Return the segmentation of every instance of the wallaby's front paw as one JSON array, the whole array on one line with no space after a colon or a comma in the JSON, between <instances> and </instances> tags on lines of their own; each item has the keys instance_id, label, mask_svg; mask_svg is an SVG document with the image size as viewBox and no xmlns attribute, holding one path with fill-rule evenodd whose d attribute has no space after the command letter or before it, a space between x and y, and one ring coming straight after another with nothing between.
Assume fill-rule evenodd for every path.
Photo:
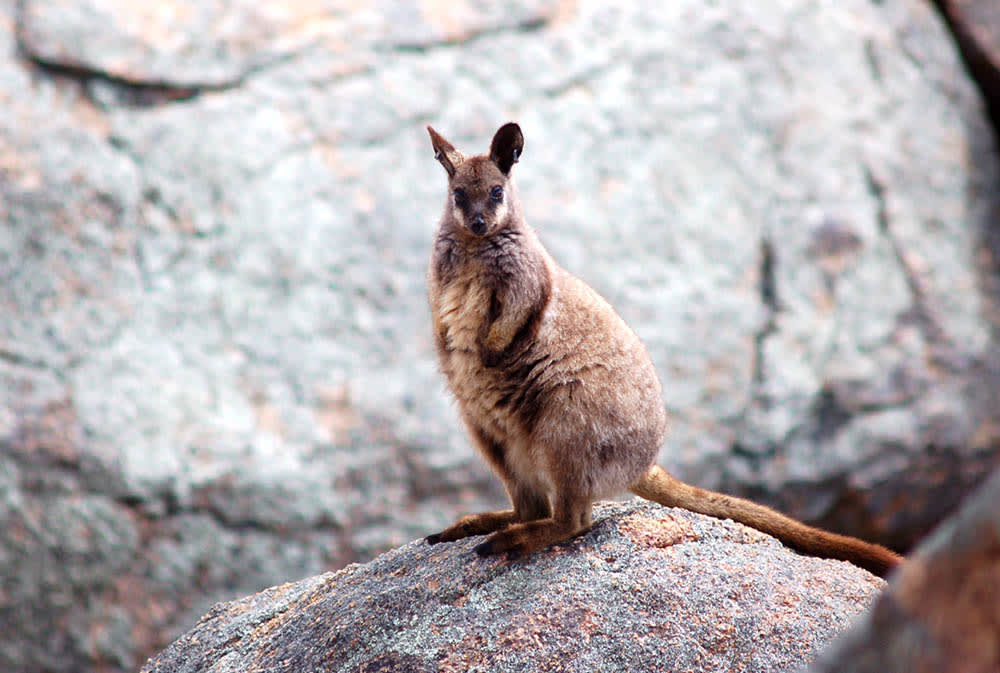
<instances>
[{"instance_id":1,"label":"wallaby's front paw","mask_svg":"<svg viewBox=\"0 0 1000 673\"><path fill-rule=\"evenodd\" d=\"M436 534L429 535L425 539L427 543L432 545L444 542L451 542L472 536L491 533L504 528L510 524L515 518L514 510L498 511L478 514L472 514L461 517L455 524Z\"/></svg>"}]
</instances>

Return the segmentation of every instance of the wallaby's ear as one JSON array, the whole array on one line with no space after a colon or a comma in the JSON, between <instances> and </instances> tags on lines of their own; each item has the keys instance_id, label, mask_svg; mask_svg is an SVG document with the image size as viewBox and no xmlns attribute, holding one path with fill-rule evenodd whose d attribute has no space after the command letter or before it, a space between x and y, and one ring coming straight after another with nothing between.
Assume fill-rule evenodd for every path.
<instances>
[{"instance_id":1,"label":"wallaby's ear","mask_svg":"<svg viewBox=\"0 0 1000 673\"><path fill-rule=\"evenodd\" d=\"M447 172L450 177L454 175L457 166L464 161L464 156L430 126L428 124L427 129L429 133L435 153L435 158L440 162Z\"/></svg>"},{"instance_id":2,"label":"wallaby's ear","mask_svg":"<svg viewBox=\"0 0 1000 673\"><path fill-rule=\"evenodd\" d=\"M518 124L510 122L500 127L493 137L490 150L490 158L504 174L508 174L513 164L518 162L523 148L523 135Z\"/></svg>"}]
</instances>

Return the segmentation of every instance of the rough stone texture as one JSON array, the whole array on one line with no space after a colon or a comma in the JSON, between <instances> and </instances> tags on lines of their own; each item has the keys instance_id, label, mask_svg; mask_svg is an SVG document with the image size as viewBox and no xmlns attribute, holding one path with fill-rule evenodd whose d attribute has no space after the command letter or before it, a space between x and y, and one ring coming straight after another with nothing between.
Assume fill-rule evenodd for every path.
<instances>
[{"instance_id":1,"label":"rough stone texture","mask_svg":"<svg viewBox=\"0 0 1000 673\"><path fill-rule=\"evenodd\" d=\"M999 471L965 503L959 513L948 520L906 563L861 622L826 651L810 673L994 673L1000 670L1000 507L1000 475Z\"/></svg>"},{"instance_id":2,"label":"rough stone texture","mask_svg":"<svg viewBox=\"0 0 1000 673\"><path fill-rule=\"evenodd\" d=\"M317 47L323 49L328 63L345 72L373 66L372 51L414 48L467 40L488 31L539 27L552 17L558 6L557 0L506 0L502 2L411 3L404 0L383 0L367 3L338 0L301 0L294 2L256 2L252 0L174 0L152 3L136 3L125 0L28 0L20 16L19 36L32 58L57 67L92 72L127 83L152 84L184 88L223 88L238 85L253 73Z\"/></svg>"},{"instance_id":3,"label":"rough stone texture","mask_svg":"<svg viewBox=\"0 0 1000 673\"><path fill-rule=\"evenodd\" d=\"M422 277L445 186L422 126L429 121L466 149L484 149L497 124L516 118L527 133L526 153L517 170L527 213L556 258L607 296L647 342L662 377L674 426L662 462L690 481L758 497L814 522L902 546L927 529L999 460L998 347L990 286L1000 265L988 257L986 226L1000 189L983 109L936 14L918 0L819 2L792 0L773 6L686 1L646 8L597 2L367 3L359 13L343 3L133 3L0 0L0 624L0 670L131 670L216 602L371 556L450 523L459 513L496 507L503 493L470 450L436 371Z\"/></svg>"},{"instance_id":4,"label":"rough stone texture","mask_svg":"<svg viewBox=\"0 0 1000 673\"><path fill-rule=\"evenodd\" d=\"M992 0L936 0L949 24L971 73L981 88L992 116L995 130L1000 133L1000 4Z\"/></svg>"},{"instance_id":5,"label":"rough stone texture","mask_svg":"<svg viewBox=\"0 0 1000 673\"><path fill-rule=\"evenodd\" d=\"M472 550L478 538L430 547L421 540L380 556L372 562L271 589L215 608L193 628L141 669L149 673L239 672L252 670L367 671L693 671L779 672L796 670L867 607L885 583L848 563L797 556L772 539L746 527L637 501L601 507L593 530L569 543L522 559L499 557L482 560Z\"/></svg>"}]
</instances>

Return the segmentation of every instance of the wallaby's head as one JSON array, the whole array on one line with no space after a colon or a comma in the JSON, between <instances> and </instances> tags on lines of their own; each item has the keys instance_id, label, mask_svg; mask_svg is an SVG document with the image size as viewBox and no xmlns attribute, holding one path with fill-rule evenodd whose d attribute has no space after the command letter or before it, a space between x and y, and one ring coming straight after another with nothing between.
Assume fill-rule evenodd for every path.
<instances>
[{"instance_id":1,"label":"wallaby's head","mask_svg":"<svg viewBox=\"0 0 1000 673\"><path fill-rule=\"evenodd\" d=\"M466 158L431 127L427 127L437 159L447 171L452 217L474 235L484 236L498 230L512 213L515 204L509 203L509 198L514 196L511 182L511 168L518 160L523 148L523 136L517 123L507 123L498 129L493 138L488 155L480 155Z\"/></svg>"}]
</instances>

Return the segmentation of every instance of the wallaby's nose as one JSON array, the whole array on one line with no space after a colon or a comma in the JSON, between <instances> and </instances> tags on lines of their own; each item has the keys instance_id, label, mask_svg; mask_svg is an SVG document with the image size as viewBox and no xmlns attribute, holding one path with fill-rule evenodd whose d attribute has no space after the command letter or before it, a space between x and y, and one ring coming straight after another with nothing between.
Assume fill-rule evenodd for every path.
<instances>
[{"instance_id":1,"label":"wallaby's nose","mask_svg":"<svg viewBox=\"0 0 1000 673\"><path fill-rule=\"evenodd\" d=\"M472 232L476 234L483 234L486 230L486 223L485 219L482 214L476 214L472 219L469 227Z\"/></svg>"}]
</instances>

